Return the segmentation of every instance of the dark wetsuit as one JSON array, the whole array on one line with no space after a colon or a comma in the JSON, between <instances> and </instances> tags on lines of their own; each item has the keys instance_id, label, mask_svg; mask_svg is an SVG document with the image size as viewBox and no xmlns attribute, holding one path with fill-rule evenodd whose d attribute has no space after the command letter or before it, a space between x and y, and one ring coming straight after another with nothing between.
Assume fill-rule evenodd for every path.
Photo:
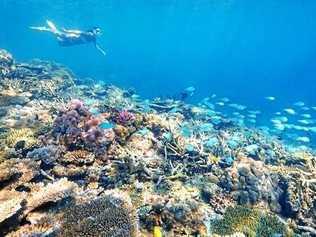
<instances>
[{"instance_id":1,"label":"dark wetsuit","mask_svg":"<svg viewBox=\"0 0 316 237\"><path fill-rule=\"evenodd\" d=\"M64 47L76 45L89 43L93 43L96 44L96 35L91 32L87 31L88 32L81 32L77 34L74 34L62 33L58 35L58 42L60 46L64 46Z\"/></svg>"}]
</instances>

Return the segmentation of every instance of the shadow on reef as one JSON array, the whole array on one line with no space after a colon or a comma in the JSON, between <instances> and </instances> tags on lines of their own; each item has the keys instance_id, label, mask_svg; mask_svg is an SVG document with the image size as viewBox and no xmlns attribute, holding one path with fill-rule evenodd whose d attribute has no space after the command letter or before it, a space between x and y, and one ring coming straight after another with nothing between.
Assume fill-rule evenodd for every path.
<instances>
[{"instance_id":1,"label":"shadow on reef","mask_svg":"<svg viewBox=\"0 0 316 237\"><path fill-rule=\"evenodd\" d=\"M232 121L205 107L192 105L172 99L143 100L131 90L125 90L99 82L91 83L75 77L68 69L58 64L38 60L27 63L16 63L8 52L0 50L0 235L11 236L221 236L316 236L316 175L315 152L309 149L289 149L276 138L255 129L237 125Z\"/></svg>"}]
</instances>

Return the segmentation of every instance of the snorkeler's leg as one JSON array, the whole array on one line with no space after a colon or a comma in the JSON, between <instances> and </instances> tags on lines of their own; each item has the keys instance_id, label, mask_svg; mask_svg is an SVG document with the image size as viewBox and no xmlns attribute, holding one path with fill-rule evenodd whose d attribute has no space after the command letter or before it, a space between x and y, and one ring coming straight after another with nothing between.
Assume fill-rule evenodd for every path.
<instances>
[{"instance_id":1,"label":"snorkeler's leg","mask_svg":"<svg viewBox=\"0 0 316 237\"><path fill-rule=\"evenodd\" d=\"M36 27L31 26L30 29L41 31L51 32L51 33L59 35L57 34L61 34L60 33L56 26L51 21L47 20L46 22L48 26L49 27L44 26Z\"/></svg>"},{"instance_id":2,"label":"snorkeler's leg","mask_svg":"<svg viewBox=\"0 0 316 237\"><path fill-rule=\"evenodd\" d=\"M101 52L104 56L106 56L106 52L105 51L101 46L96 43L95 42L95 46L97 50Z\"/></svg>"},{"instance_id":3,"label":"snorkeler's leg","mask_svg":"<svg viewBox=\"0 0 316 237\"><path fill-rule=\"evenodd\" d=\"M44 26L45 27L35 27L31 26L30 29L41 31L53 32L51 30L51 29Z\"/></svg>"},{"instance_id":4,"label":"snorkeler's leg","mask_svg":"<svg viewBox=\"0 0 316 237\"><path fill-rule=\"evenodd\" d=\"M46 22L51 31L52 32L56 34L60 32L59 31L53 22L49 20L46 21Z\"/></svg>"}]
</instances>

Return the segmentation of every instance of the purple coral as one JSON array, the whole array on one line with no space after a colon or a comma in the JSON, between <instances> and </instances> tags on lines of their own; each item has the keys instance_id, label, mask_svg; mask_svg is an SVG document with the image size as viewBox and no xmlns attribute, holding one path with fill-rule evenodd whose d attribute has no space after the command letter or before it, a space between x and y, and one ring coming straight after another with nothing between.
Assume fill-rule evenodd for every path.
<instances>
[{"instance_id":1,"label":"purple coral","mask_svg":"<svg viewBox=\"0 0 316 237\"><path fill-rule=\"evenodd\" d=\"M124 125L126 125L134 121L135 119L135 115L133 113L126 110L124 110L119 112L116 121L117 119L117 123Z\"/></svg>"},{"instance_id":2,"label":"purple coral","mask_svg":"<svg viewBox=\"0 0 316 237\"><path fill-rule=\"evenodd\" d=\"M105 136L105 131L98 126L101 122L99 118L95 118L88 110L81 101L75 100L70 103L68 107L60 111L58 116L54 122L52 133L54 141L65 146L69 150L73 150L79 148L84 148L96 153L104 152L104 150L107 146L112 140L109 140L107 136Z\"/></svg>"}]
</instances>

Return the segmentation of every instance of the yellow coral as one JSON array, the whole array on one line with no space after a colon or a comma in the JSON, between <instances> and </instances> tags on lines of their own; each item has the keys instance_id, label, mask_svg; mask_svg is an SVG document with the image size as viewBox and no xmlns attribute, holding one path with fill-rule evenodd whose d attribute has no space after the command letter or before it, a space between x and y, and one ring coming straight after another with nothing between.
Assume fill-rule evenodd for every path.
<instances>
[{"instance_id":1,"label":"yellow coral","mask_svg":"<svg viewBox=\"0 0 316 237\"><path fill-rule=\"evenodd\" d=\"M18 141L25 141L25 146L28 147L29 147L36 144L37 142L35 138L34 133L31 129L27 128L24 128L20 129L11 129L8 133L6 137L6 145L10 147L14 147Z\"/></svg>"}]
</instances>

